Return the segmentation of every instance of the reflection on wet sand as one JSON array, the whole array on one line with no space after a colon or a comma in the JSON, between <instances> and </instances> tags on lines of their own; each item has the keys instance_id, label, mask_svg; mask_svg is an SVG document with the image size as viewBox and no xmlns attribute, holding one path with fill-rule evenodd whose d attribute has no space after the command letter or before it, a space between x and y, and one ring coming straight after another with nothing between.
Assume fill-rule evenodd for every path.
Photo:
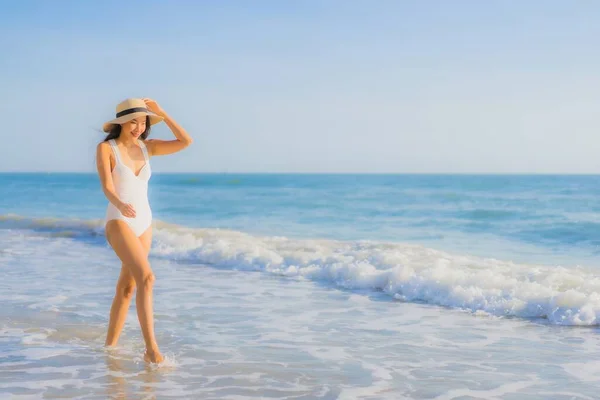
<instances>
[{"instance_id":1,"label":"reflection on wet sand","mask_svg":"<svg viewBox=\"0 0 600 400\"><path fill-rule=\"evenodd\" d=\"M121 400L128 399L140 399L155 400L156 397L154 389L159 378L159 371L142 361L137 363L133 360L126 359L121 356L115 351L108 349L105 357L108 373L107 372L108 381L106 385L106 393L108 398Z\"/></svg>"}]
</instances>

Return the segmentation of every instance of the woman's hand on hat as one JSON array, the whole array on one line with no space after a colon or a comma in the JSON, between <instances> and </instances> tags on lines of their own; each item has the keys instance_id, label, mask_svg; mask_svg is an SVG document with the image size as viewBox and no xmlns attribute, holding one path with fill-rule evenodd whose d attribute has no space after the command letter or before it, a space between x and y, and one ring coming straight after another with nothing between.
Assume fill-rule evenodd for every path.
<instances>
[{"instance_id":1,"label":"woman's hand on hat","mask_svg":"<svg viewBox=\"0 0 600 400\"><path fill-rule=\"evenodd\" d=\"M144 98L143 100L145 103L147 108L152 112L160 116L164 116L165 112L164 111L159 105L156 101L148 98Z\"/></svg>"},{"instance_id":2,"label":"woman's hand on hat","mask_svg":"<svg viewBox=\"0 0 600 400\"><path fill-rule=\"evenodd\" d=\"M135 218L136 214L135 210L132 204L122 202L122 203L119 204L118 209L121 213L124 216L130 218Z\"/></svg>"}]
</instances>

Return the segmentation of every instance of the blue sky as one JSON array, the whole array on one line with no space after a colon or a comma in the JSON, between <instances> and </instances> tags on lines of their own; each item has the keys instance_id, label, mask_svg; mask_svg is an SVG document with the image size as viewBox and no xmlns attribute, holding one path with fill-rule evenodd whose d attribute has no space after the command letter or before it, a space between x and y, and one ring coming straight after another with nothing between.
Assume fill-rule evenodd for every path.
<instances>
[{"instance_id":1,"label":"blue sky","mask_svg":"<svg viewBox=\"0 0 600 400\"><path fill-rule=\"evenodd\" d=\"M592 1L366 1L216 1L0 1L0 109L4 115L0 136L0 171L68 171L95 172L94 148L102 138L101 123L113 117L115 104L127 97L153 97L196 138L192 147L177 155L152 159L154 171L218 172L585 173L600 173L600 112L600 2ZM155 127L152 137L171 138L165 124Z\"/></svg>"}]
</instances>

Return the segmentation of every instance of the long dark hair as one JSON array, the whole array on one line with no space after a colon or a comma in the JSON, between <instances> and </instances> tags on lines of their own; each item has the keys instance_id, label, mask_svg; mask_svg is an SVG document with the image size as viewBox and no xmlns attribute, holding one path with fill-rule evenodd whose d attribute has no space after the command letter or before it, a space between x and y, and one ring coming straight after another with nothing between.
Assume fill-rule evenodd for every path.
<instances>
[{"instance_id":1,"label":"long dark hair","mask_svg":"<svg viewBox=\"0 0 600 400\"><path fill-rule=\"evenodd\" d=\"M120 136L122 128L120 124L116 124L114 125L113 125L108 134L104 139L103 142L105 142L109 140L118 138ZM146 126L145 130L140 136L142 140L144 140L149 136L151 129L150 121L150 117L146 115Z\"/></svg>"}]
</instances>

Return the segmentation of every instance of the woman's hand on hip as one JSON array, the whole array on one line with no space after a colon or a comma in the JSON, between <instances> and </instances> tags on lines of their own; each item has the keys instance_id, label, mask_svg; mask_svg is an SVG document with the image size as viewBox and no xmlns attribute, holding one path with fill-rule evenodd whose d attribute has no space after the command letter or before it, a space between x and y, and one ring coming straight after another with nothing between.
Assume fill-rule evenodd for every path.
<instances>
[{"instance_id":1,"label":"woman's hand on hip","mask_svg":"<svg viewBox=\"0 0 600 400\"><path fill-rule=\"evenodd\" d=\"M121 202L118 207L118 209L121 213L124 216L130 218L135 218L136 214L135 210L132 204Z\"/></svg>"}]
</instances>

